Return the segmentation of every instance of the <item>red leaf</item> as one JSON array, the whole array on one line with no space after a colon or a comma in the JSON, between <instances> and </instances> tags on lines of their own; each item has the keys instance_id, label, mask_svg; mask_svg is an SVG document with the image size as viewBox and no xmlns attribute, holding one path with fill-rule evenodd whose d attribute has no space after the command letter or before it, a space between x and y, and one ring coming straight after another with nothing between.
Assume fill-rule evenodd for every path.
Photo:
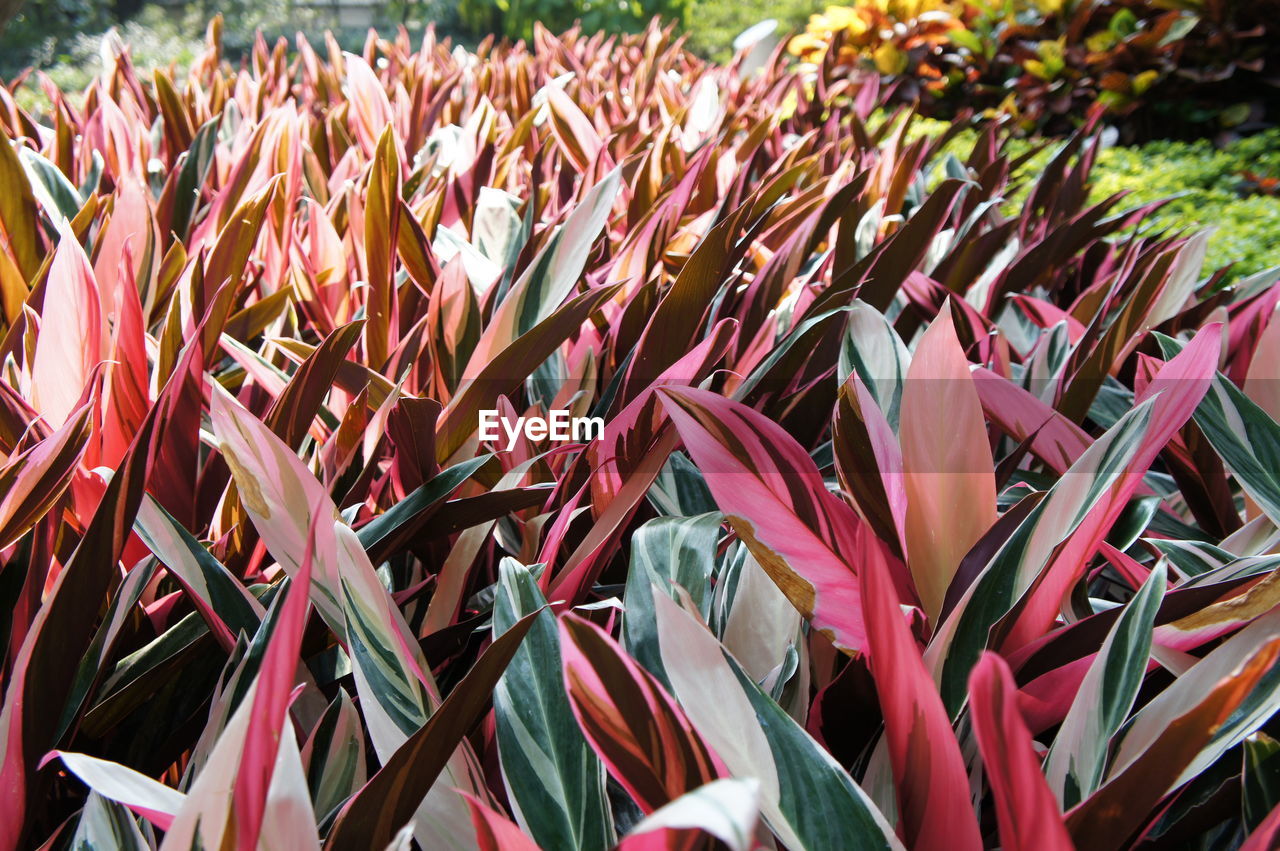
<instances>
[{"instance_id":1,"label":"red leaf","mask_svg":"<svg viewBox=\"0 0 1280 851\"><path fill-rule=\"evenodd\" d=\"M1041 761L1035 752L1030 733L1018 710L1017 689L1007 664L996 654L984 653L970 675L970 715L994 798L1002 846L1009 851L1070 851L1073 847L1052 793L1041 770Z\"/></svg>"},{"instance_id":2,"label":"red leaf","mask_svg":"<svg viewBox=\"0 0 1280 851\"><path fill-rule=\"evenodd\" d=\"M937 849L979 849L983 845L969 797L969 780L962 755L941 698L904 617L879 542L866 537L861 551L862 611L867 630L869 664L876 683L901 816L899 831L908 847L922 851Z\"/></svg>"},{"instance_id":3,"label":"red leaf","mask_svg":"<svg viewBox=\"0 0 1280 851\"><path fill-rule=\"evenodd\" d=\"M645 813L651 813L666 803L722 775L718 762L696 733L681 709L649 673L637 665L601 628L569 613L560 618L561 643L565 688L584 736L616 779L629 792Z\"/></svg>"},{"instance_id":4,"label":"red leaf","mask_svg":"<svg viewBox=\"0 0 1280 851\"><path fill-rule=\"evenodd\" d=\"M540 851L535 841L522 832L518 826L505 816L489 807L474 796L464 792L463 795L467 800L470 807L472 820L475 827L479 851Z\"/></svg>"}]
</instances>

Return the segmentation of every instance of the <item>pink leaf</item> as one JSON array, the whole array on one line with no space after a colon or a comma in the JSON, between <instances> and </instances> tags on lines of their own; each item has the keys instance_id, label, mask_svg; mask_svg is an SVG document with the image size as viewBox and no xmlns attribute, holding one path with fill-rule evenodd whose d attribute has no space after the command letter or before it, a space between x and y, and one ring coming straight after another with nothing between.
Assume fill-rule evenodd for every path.
<instances>
[{"instance_id":1,"label":"pink leaf","mask_svg":"<svg viewBox=\"0 0 1280 851\"><path fill-rule=\"evenodd\" d=\"M986 416L1003 431L1019 442L1031 438L1031 451L1055 472L1061 474L1091 445L1092 440L1084 430L1029 392L1004 377L984 368L980 368L972 374Z\"/></svg>"},{"instance_id":2,"label":"pink leaf","mask_svg":"<svg viewBox=\"0 0 1280 851\"><path fill-rule=\"evenodd\" d=\"M866 638L859 612L859 590L850 556L857 552L858 519L850 507L828 491L814 461L783 428L751 408L707 391L685 388L663 387L658 392L691 457L702 472L714 498L737 533L767 573L805 617L845 652L863 650Z\"/></svg>"},{"instance_id":3,"label":"pink leaf","mask_svg":"<svg viewBox=\"0 0 1280 851\"><path fill-rule=\"evenodd\" d=\"M242 848L255 847L262 824L279 743L297 668L303 631L309 609L308 601L317 524L324 521L325 515L318 507L312 511L311 528L300 567L294 575L269 641L256 681L253 710L245 736L244 748L236 778L234 795L238 845Z\"/></svg>"},{"instance_id":4,"label":"pink leaf","mask_svg":"<svg viewBox=\"0 0 1280 851\"><path fill-rule=\"evenodd\" d=\"M1043 635L1053 623L1064 596L1075 583L1134 493L1142 486L1143 476L1163 448L1192 415L1216 374L1221 337L1219 324L1213 324L1201 330L1176 357L1164 364L1154 378L1136 397L1135 405L1156 396L1148 427L1130 466L1059 547L1056 557L1044 570L1035 586L1029 590L1026 603L1002 646L1004 650L1014 649Z\"/></svg>"},{"instance_id":5,"label":"pink leaf","mask_svg":"<svg viewBox=\"0 0 1280 851\"><path fill-rule=\"evenodd\" d=\"M866 624L869 660L884 718L885 732L901 816L899 832L908 847L922 851L982 848L981 837L968 794L969 784L965 763L940 696L903 615L879 541L867 538L860 558L862 587L861 611Z\"/></svg>"},{"instance_id":6,"label":"pink leaf","mask_svg":"<svg viewBox=\"0 0 1280 851\"><path fill-rule=\"evenodd\" d=\"M539 846L513 822L505 816L491 808L471 794L462 793L470 806L471 816L475 829L479 851L539 851Z\"/></svg>"},{"instance_id":7,"label":"pink leaf","mask_svg":"<svg viewBox=\"0 0 1280 851\"><path fill-rule=\"evenodd\" d=\"M608 769L647 815L666 803L721 776L724 767L698 735L683 711L652 675L639 666L600 627L569 613L560 619L560 639L565 690L582 733Z\"/></svg>"},{"instance_id":8,"label":"pink leaf","mask_svg":"<svg viewBox=\"0 0 1280 851\"><path fill-rule=\"evenodd\" d=\"M63 228L50 268L41 317L41 324L31 370L31 394L33 405L53 428L61 426L77 406L95 368L102 358L102 320L98 289L91 266L83 249L68 226Z\"/></svg>"},{"instance_id":9,"label":"pink leaf","mask_svg":"<svg viewBox=\"0 0 1280 851\"><path fill-rule=\"evenodd\" d=\"M965 554L996 520L994 465L979 399L964 351L957 339L948 302L925 333L913 357L903 391L900 427L904 481L907 499L906 530L908 565L927 614L934 620L939 615L949 584Z\"/></svg>"}]
</instances>

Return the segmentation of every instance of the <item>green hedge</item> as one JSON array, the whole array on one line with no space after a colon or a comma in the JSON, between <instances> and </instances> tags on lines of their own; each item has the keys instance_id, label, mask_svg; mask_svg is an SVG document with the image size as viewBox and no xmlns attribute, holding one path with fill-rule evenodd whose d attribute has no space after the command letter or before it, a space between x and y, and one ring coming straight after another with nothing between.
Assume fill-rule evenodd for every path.
<instances>
[{"instance_id":1,"label":"green hedge","mask_svg":"<svg viewBox=\"0 0 1280 851\"><path fill-rule=\"evenodd\" d=\"M1185 142L1154 142L1137 147L1109 149L1100 154L1093 192L1100 197L1122 190L1130 190L1135 203L1179 196L1156 214L1155 223L1164 227L1189 229L1216 228L1210 240L1207 264L1214 268L1235 262L1231 277L1235 278L1280 264L1280 196L1240 195L1241 171L1248 170L1264 176L1280 176L1280 128L1241 139L1223 149L1215 149L1209 141Z\"/></svg>"},{"instance_id":2,"label":"green hedge","mask_svg":"<svg viewBox=\"0 0 1280 851\"><path fill-rule=\"evenodd\" d=\"M1272 129L1217 149L1210 141L1182 142L1158 141L1138 146L1109 148L1100 154L1094 171L1093 194L1096 201L1120 191L1128 191L1131 205L1175 197L1154 215L1149 227L1192 232L1209 227L1216 229L1210 239L1206 268L1213 269L1234 263L1229 278L1236 279L1280 264L1280 197L1240 194L1241 172L1247 170L1266 176L1280 176L1280 129ZM1032 160L1026 168L1037 169L1050 155L1048 150Z\"/></svg>"},{"instance_id":3,"label":"green hedge","mask_svg":"<svg viewBox=\"0 0 1280 851\"><path fill-rule=\"evenodd\" d=\"M1207 139L1193 142L1155 141L1139 145L1110 147L1100 153L1092 173L1091 199L1096 202L1118 192L1129 192L1121 210L1164 199L1173 199L1148 219L1143 229L1191 232L1213 227L1206 260L1206 271L1233 264L1227 280L1235 280L1280 264L1280 197L1243 193L1241 172L1248 170L1262 177L1280 177L1280 127L1233 141L1220 149ZM1008 206L1014 210L1061 143L1015 139L1009 144L1016 155L1038 145L1044 148L1025 163L1018 174L1022 184ZM962 158L968 155L977 136L974 131L960 132L944 150ZM941 134L948 126L946 122L919 118L909 136ZM932 180L942 180L940 167Z\"/></svg>"},{"instance_id":4,"label":"green hedge","mask_svg":"<svg viewBox=\"0 0 1280 851\"><path fill-rule=\"evenodd\" d=\"M824 8L823 0L776 0L770 3L759 0L693 0L692 9L684 24L683 28L688 37L687 45L693 52L718 61L726 61L731 57L733 39L747 28L766 19L773 19L779 21L779 34L802 32L810 16Z\"/></svg>"}]
</instances>

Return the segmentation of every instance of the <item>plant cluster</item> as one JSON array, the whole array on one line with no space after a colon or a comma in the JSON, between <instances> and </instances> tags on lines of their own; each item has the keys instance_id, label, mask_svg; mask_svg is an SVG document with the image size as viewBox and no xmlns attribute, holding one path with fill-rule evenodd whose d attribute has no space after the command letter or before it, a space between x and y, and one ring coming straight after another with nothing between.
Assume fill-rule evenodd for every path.
<instances>
[{"instance_id":1,"label":"plant cluster","mask_svg":"<svg viewBox=\"0 0 1280 851\"><path fill-rule=\"evenodd\" d=\"M1024 158L992 124L960 156L945 152L956 132L917 136L909 110L886 114L878 78L808 81L777 54L753 74L700 61L657 25L625 38L537 31L528 46L370 37L358 56L327 44L260 42L239 68L222 60L218 20L189 72L140 75L121 49L75 101L49 84L50 114L42 124L0 86L0 647L0 848L646 848L1106 849L1138 845L1274 847L1280 834L1280 572L1280 290L1271 274L1235 282L1203 269L1204 235L1151 233L1137 226L1160 205L1090 198L1097 116L1056 151L1010 209ZM604 432L583 443L479 436L482 410L509 418L602 417Z\"/></svg>"},{"instance_id":2,"label":"plant cluster","mask_svg":"<svg viewBox=\"0 0 1280 851\"><path fill-rule=\"evenodd\" d=\"M1280 85L1280 54L1276 29L1280 6L1273 0L900 0L859 0L850 6L833 6L811 17L806 32L791 40L789 50L831 75L845 75L866 68L897 84L902 101L922 100L927 110L944 117L966 106L1010 115L1024 132L1070 133L1089 109L1097 103L1135 139L1254 128L1277 122L1274 105Z\"/></svg>"}]
</instances>

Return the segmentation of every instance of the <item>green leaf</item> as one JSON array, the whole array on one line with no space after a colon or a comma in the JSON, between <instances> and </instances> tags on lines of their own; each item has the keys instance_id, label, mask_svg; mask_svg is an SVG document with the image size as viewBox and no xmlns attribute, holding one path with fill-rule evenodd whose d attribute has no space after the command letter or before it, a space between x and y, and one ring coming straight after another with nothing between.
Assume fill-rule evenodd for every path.
<instances>
[{"instance_id":1,"label":"green leaf","mask_svg":"<svg viewBox=\"0 0 1280 851\"><path fill-rule=\"evenodd\" d=\"M499 565L500 575L493 610L493 633L496 639L524 617L538 612L526 637L503 674L493 695L498 747L504 779L514 811L522 827L544 848L607 849L616 840L605 790L605 770L577 726L563 685L558 627L530 569L506 557Z\"/></svg>"},{"instance_id":2,"label":"green leaf","mask_svg":"<svg viewBox=\"0 0 1280 851\"><path fill-rule=\"evenodd\" d=\"M202 187L213 163L219 125L222 121L221 117L214 117L199 128L183 162L174 194L174 205L169 229L180 236L185 237Z\"/></svg>"},{"instance_id":3,"label":"green leaf","mask_svg":"<svg viewBox=\"0 0 1280 851\"><path fill-rule=\"evenodd\" d=\"M988 643L990 630L1016 606L1052 558L1059 543L1066 539L1127 469L1139 449L1152 414L1154 398L1134 408L1112 428L1090 446L1019 525L972 584L933 639L925 659L941 665L941 694L954 718L964 703L969 672Z\"/></svg>"},{"instance_id":4,"label":"green leaf","mask_svg":"<svg viewBox=\"0 0 1280 851\"><path fill-rule=\"evenodd\" d=\"M385 762L383 766L343 808L326 842L326 850L383 848L401 827L409 822L453 754L483 712L497 683L534 621L536 616L526 616L497 638L475 663L424 726L407 739ZM472 834L468 832L434 838L437 842L465 845Z\"/></svg>"},{"instance_id":5,"label":"green leaf","mask_svg":"<svg viewBox=\"0 0 1280 851\"><path fill-rule=\"evenodd\" d=\"M734 776L752 776L760 780L761 810L773 832L786 847L800 851L825 851L831 849L897 849L902 847L889 823L847 772L741 669L709 631L664 594L653 593L663 663L671 679L674 691L698 732L724 762Z\"/></svg>"},{"instance_id":6,"label":"green leaf","mask_svg":"<svg viewBox=\"0 0 1280 851\"><path fill-rule=\"evenodd\" d=\"M380 562L406 538L411 536L429 509L447 497L491 458L493 454L484 454L460 462L438 473L389 509L371 520L359 529L357 534L362 546L371 553L371 560ZM373 555L383 555L375 560Z\"/></svg>"},{"instance_id":7,"label":"green leaf","mask_svg":"<svg viewBox=\"0 0 1280 851\"><path fill-rule=\"evenodd\" d=\"M343 803L363 786L367 779L364 731L354 704L345 690L339 689L338 695L326 710L312 734L307 747L310 756L308 766L308 783L317 817L322 823Z\"/></svg>"},{"instance_id":8,"label":"green leaf","mask_svg":"<svg viewBox=\"0 0 1280 851\"><path fill-rule=\"evenodd\" d=\"M621 169L615 169L586 192L581 203L550 238L507 293L482 334L467 370L468 376L473 375L503 349L550 318L570 294L583 272L592 246L606 224L621 183Z\"/></svg>"},{"instance_id":9,"label":"green leaf","mask_svg":"<svg viewBox=\"0 0 1280 851\"><path fill-rule=\"evenodd\" d=\"M387 760L424 725L440 700L433 676L402 613L379 578L357 534L341 520L329 494L288 446L215 383L210 416L220 451L228 463L245 507L268 549L290 576L299 572L314 514L330 522L318 522L311 596L321 617L347 645L365 725L379 759ZM446 841L462 834L471 817L463 799L448 787L472 791L478 789L467 743L445 769L449 781L423 800L418 825L433 827L432 840Z\"/></svg>"},{"instance_id":10,"label":"green leaf","mask_svg":"<svg viewBox=\"0 0 1280 851\"><path fill-rule=\"evenodd\" d=\"M1183 39L1191 33L1199 23L1199 17L1189 12L1184 12L1171 25L1159 42L1161 48Z\"/></svg>"},{"instance_id":11,"label":"green leaf","mask_svg":"<svg viewBox=\"0 0 1280 851\"><path fill-rule=\"evenodd\" d=\"M18 148L22 163L28 174L34 195L51 215L56 212L69 220L74 218L83 205L84 200L76 188L54 164L29 147Z\"/></svg>"},{"instance_id":12,"label":"green leaf","mask_svg":"<svg viewBox=\"0 0 1280 851\"><path fill-rule=\"evenodd\" d=\"M1243 816L1247 831L1255 829L1273 809L1280 805L1280 742L1260 731L1246 739L1243 745Z\"/></svg>"},{"instance_id":13,"label":"green leaf","mask_svg":"<svg viewBox=\"0 0 1280 851\"><path fill-rule=\"evenodd\" d=\"M906 376L911 360L911 356L902 340L889 322L880 311L860 300L855 300L851 306L846 332L841 345L838 363L837 376L841 385L856 371L896 433L898 425L900 405Z\"/></svg>"},{"instance_id":14,"label":"green leaf","mask_svg":"<svg viewBox=\"0 0 1280 851\"><path fill-rule=\"evenodd\" d=\"M1146 673L1151 648L1153 624L1166 588L1165 564L1160 561L1117 619L1085 676L1049 752L1044 768L1052 790L1064 811L1098 789L1105 774L1109 742L1126 718L1134 703Z\"/></svg>"},{"instance_id":15,"label":"green leaf","mask_svg":"<svg viewBox=\"0 0 1280 851\"><path fill-rule=\"evenodd\" d=\"M668 457L662 469L647 493L647 498L660 514L684 517L715 511L716 505L702 474L682 451L674 451Z\"/></svg>"},{"instance_id":16,"label":"green leaf","mask_svg":"<svg viewBox=\"0 0 1280 851\"><path fill-rule=\"evenodd\" d=\"M631 656L664 683L668 683L662 664L651 587L655 587L674 599L678 597L676 585L686 591L704 618L709 617L711 597L710 579L714 570L720 526L723 518L718 511L691 517L662 517L647 522L633 533L631 557L624 598L625 606L622 634L624 647Z\"/></svg>"},{"instance_id":17,"label":"green leaf","mask_svg":"<svg viewBox=\"0 0 1280 851\"><path fill-rule=\"evenodd\" d=\"M111 848L120 851L149 851L150 847L133 817L126 808L104 797L96 792L91 791L80 816L70 847L74 851Z\"/></svg>"},{"instance_id":18,"label":"green leaf","mask_svg":"<svg viewBox=\"0 0 1280 851\"><path fill-rule=\"evenodd\" d=\"M1108 28L1113 34L1122 37L1130 35L1138 30L1138 20L1132 11L1126 8L1122 8L1114 14L1110 20Z\"/></svg>"},{"instance_id":19,"label":"green leaf","mask_svg":"<svg viewBox=\"0 0 1280 851\"><path fill-rule=\"evenodd\" d=\"M1280 623L1280 610L1273 609L1256 620L1217 647L1142 708L1122 732L1108 776L1109 780L1138 760L1148 747L1166 731L1174 720L1187 712L1222 684L1229 684L1236 673L1262 652L1268 643L1275 642ZM1213 729L1206 744L1184 769L1170 788L1175 788L1193 778L1262 725L1280 708L1280 665L1272 665L1262 672L1256 683L1222 723Z\"/></svg>"},{"instance_id":20,"label":"green leaf","mask_svg":"<svg viewBox=\"0 0 1280 851\"><path fill-rule=\"evenodd\" d=\"M254 635L263 616L262 606L226 568L150 495L145 494L133 528L140 538L182 585L212 630L223 631L233 644L238 634Z\"/></svg>"},{"instance_id":21,"label":"green leaf","mask_svg":"<svg viewBox=\"0 0 1280 851\"><path fill-rule=\"evenodd\" d=\"M1236 560L1236 556L1217 546L1205 542L1184 540L1157 538L1150 538L1143 541L1156 548L1179 572L1188 577L1195 577L1223 567Z\"/></svg>"},{"instance_id":22,"label":"green leaf","mask_svg":"<svg viewBox=\"0 0 1280 851\"><path fill-rule=\"evenodd\" d=\"M99 627L85 655L81 660L63 715L58 737L62 738L79 714L93 686L99 679L115 641L154 574L156 565L149 559L146 564L140 565L130 572L113 597L105 618Z\"/></svg>"}]
</instances>

